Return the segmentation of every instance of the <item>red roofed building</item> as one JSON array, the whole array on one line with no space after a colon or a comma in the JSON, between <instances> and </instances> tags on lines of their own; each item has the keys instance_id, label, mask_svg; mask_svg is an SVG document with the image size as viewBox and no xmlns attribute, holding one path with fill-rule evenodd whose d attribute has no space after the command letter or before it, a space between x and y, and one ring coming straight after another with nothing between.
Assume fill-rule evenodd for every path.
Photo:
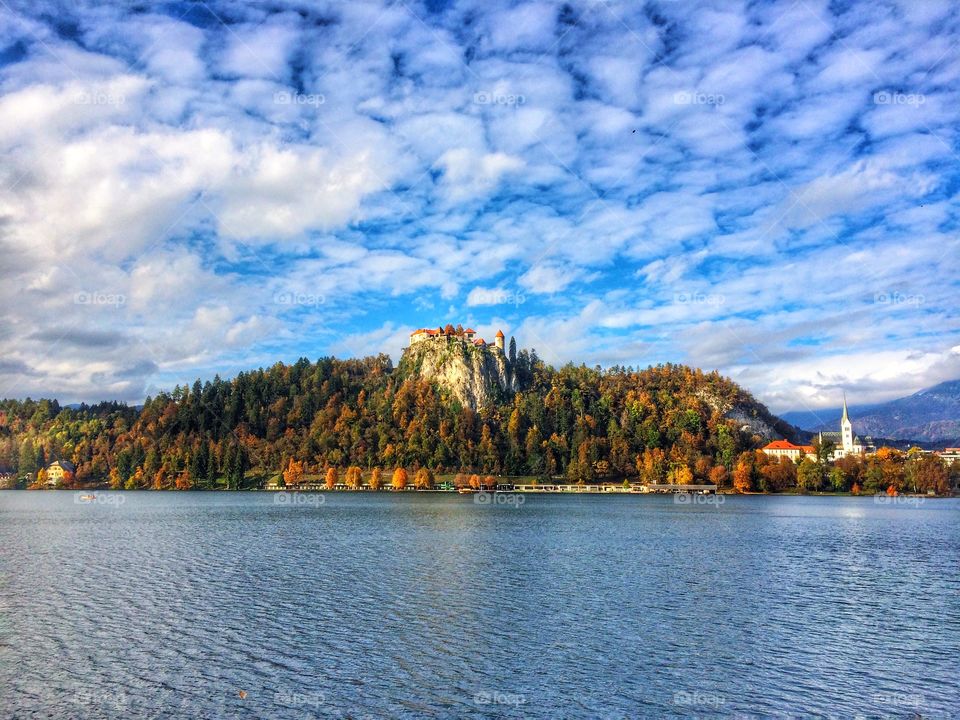
<instances>
[{"instance_id":1,"label":"red roofed building","mask_svg":"<svg viewBox=\"0 0 960 720\"><path fill-rule=\"evenodd\" d=\"M760 450L766 454L775 457L787 457L797 463L805 457L815 457L815 448L811 445L796 445L784 439L772 441Z\"/></svg>"}]
</instances>

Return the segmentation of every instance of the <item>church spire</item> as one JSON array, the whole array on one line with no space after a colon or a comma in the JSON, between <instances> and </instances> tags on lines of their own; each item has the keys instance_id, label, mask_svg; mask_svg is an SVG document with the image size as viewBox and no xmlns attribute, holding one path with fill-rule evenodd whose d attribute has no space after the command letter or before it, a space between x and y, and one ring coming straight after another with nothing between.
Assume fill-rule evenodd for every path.
<instances>
[{"instance_id":1,"label":"church spire","mask_svg":"<svg viewBox=\"0 0 960 720\"><path fill-rule=\"evenodd\" d=\"M849 422L845 392L844 391L843 398L843 411L841 421L843 423Z\"/></svg>"}]
</instances>

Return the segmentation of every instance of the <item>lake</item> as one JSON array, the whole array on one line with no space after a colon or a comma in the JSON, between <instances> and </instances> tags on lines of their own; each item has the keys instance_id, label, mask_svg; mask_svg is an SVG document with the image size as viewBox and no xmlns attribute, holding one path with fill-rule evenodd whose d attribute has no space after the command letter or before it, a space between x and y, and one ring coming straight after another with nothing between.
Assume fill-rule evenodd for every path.
<instances>
[{"instance_id":1,"label":"lake","mask_svg":"<svg viewBox=\"0 0 960 720\"><path fill-rule=\"evenodd\" d=\"M473 497L444 494L99 493L96 502L80 502L76 493L2 491L0 503L0 716L17 718L218 717L468 718L863 717L960 717L960 500L739 496L679 503L671 496L528 496L479 505Z\"/></svg>"}]
</instances>

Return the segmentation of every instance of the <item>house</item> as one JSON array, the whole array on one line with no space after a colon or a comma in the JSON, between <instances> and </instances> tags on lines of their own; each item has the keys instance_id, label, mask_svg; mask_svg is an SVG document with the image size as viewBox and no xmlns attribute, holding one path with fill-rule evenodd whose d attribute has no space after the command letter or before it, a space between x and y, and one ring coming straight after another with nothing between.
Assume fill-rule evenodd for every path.
<instances>
[{"instance_id":1,"label":"house","mask_svg":"<svg viewBox=\"0 0 960 720\"><path fill-rule=\"evenodd\" d=\"M786 457L797 463L805 457L815 459L816 455L813 445L796 445L784 439L773 441L769 443L760 450L769 456L776 457Z\"/></svg>"},{"instance_id":2,"label":"house","mask_svg":"<svg viewBox=\"0 0 960 720\"><path fill-rule=\"evenodd\" d=\"M429 328L420 328L410 334L410 346L429 340L447 340L454 339L464 342L468 342L478 347L484 348L490 346L504 353L504 335L501 330L498 330L493 344L488 343L482 338L476 338L476 331L470 327L464 329L460 324L455 328L449 324L445 327Z\"/></svg>"},{"instance_id":3,"label":"house","mask_svg":"<svg viewBox=\"0 0 960 720\"><path fill-rule=\"evenodd\" d=\"M63 482L67 474L73 476L76 471L76 467L72 462L64 460L57 460L47 466L46 469L47 480L46 484L49 486L55 486Z\"/></svg>"}]
</instances>

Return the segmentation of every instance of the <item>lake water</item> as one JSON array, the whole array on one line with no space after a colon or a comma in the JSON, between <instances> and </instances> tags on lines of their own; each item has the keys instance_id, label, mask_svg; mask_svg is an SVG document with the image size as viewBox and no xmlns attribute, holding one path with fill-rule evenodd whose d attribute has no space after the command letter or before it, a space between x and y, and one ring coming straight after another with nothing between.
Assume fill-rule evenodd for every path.
<instances>
[{"instance_id":1,"label":"lake water","mask_svg":"<svg viewBox=\"0 0 960 720\"><path fill-rule=\"evenodd\" d=\"M409 493L278 496L265 493L101 493L99 502L80 503L72 492L0 492L0 717L377 718L913 717L960 717L960 500L876 502L871 498L729 497L722 504L676 503L671 496L524 496L521 502L479 505L469 496Z\"/></svg>"}]
</instances>

